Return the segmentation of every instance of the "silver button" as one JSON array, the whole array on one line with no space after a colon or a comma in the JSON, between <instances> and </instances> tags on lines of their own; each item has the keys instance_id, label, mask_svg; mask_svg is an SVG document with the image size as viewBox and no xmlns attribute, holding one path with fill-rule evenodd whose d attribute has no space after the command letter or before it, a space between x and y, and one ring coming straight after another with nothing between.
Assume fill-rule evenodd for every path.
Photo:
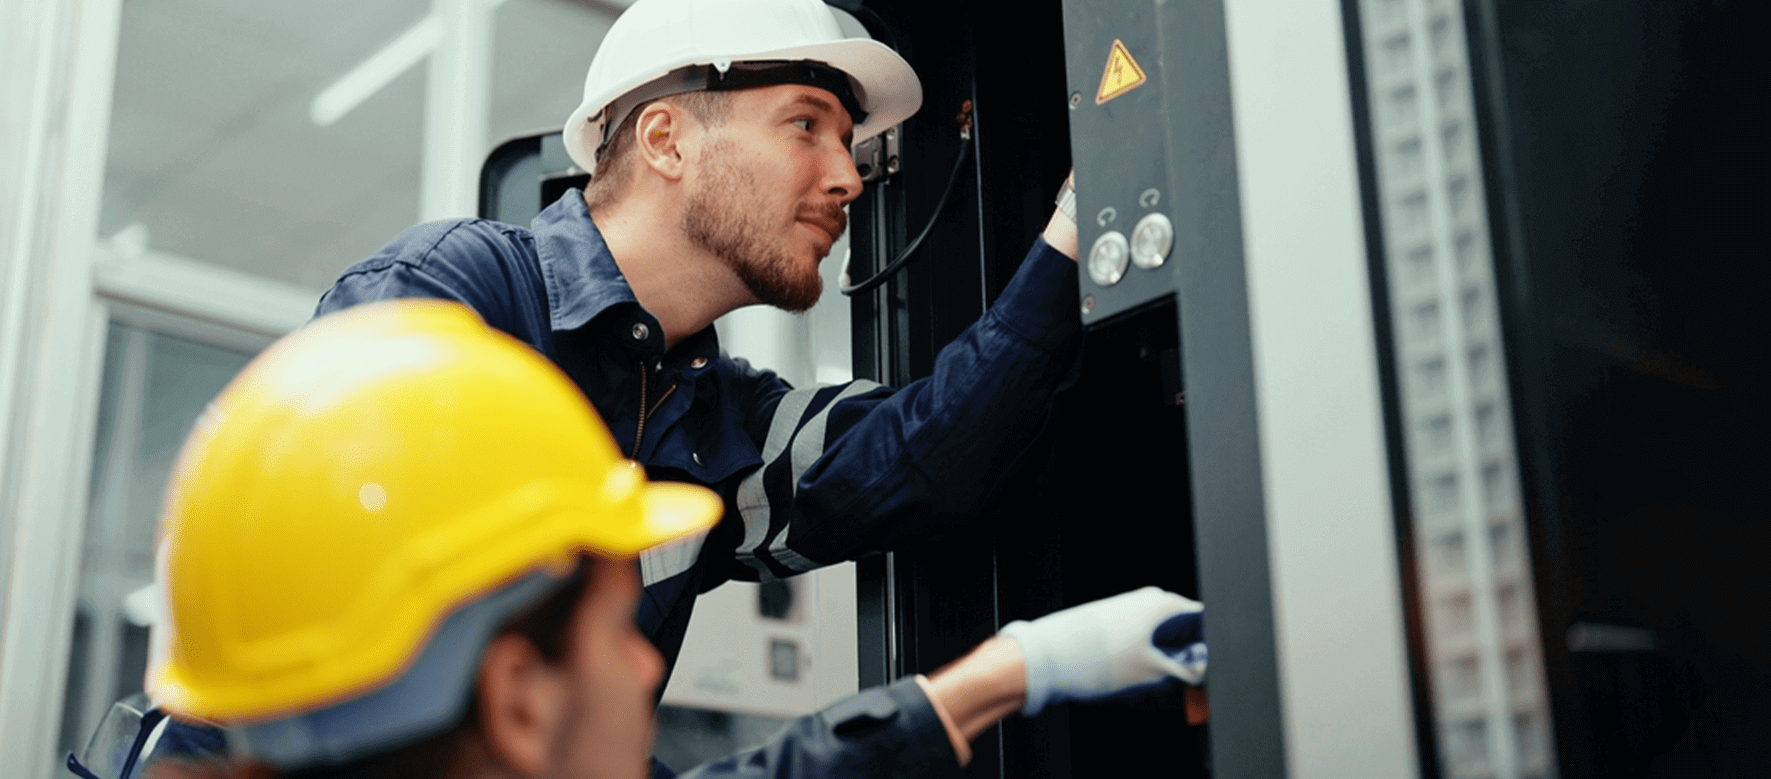
<instances>
[{"instance_id":1,"label":"silver button","mask_svg":"<svg viewBox=\"0 0 1771 779\"><path fill-rule=\"evenodd\" d=\"M1130 239L1130 252L1132 263L1137 267L1145 269L1157 268L1164 263L1172 247L1173 231L1172 223L1166 215L1152 212L1146 215L1136 224Z\"/></svg>"},{"instance_id":2,"label":"silver button","mask_svg":"<svg viewBox=\"0 0 1771 779\"><path fill-rule=\"evenodd\" d=\"M695 464L699 466L704 466L702 459L698 453L699 452L692 452L692 458Z\"/></svg>"},{"instance_id":3,"label":"silver button","mask_svg":"<svg viewBox=\"0 0 1771 779\"><path fill-rule=\"evenodd\" d=\"M708 360L704 357L697 357L691 360L690 367L693 369L700 369L706 367Z\"/></svg>"},{"instance_id":4,"label":"silver button","mask_svg":"<svg viewBox=\"0 0 1771 779\"><path fill-rule=\"evenodd\" d=\"M649 335L649 329L643 322L634 324L631 332L632 336L635 340L642 341L646 339Z\"/></svg>"},{"instance_id":5,"label":"silver button","mask_svg":"<svg viewBox=\"0 0 1771 779\"><path fill-rule=\"evenodd\" d=\"M1119 282L1123 276L1129 261L1129 244L1124 234L1116 230L1111 230L1098 237L1090 251L1087 261L1087 269L1092 280L1101 287L1111 286Z\"/></svg>"}]
</instances>

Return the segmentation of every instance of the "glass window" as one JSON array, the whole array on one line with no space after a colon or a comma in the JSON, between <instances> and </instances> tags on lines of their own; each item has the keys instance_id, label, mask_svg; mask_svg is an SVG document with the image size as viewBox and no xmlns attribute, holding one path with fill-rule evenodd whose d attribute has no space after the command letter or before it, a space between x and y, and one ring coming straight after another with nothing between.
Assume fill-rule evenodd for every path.
<instances>
[{"instance_id":1,"label":"glass window","mask_svg":"<svg viewBox=\"0 0 1771 779\"><path fill-rule=\"evenodd\" d=\"M146 666L148 629L156 617L156 598L149 589L154 579L154 540L164 486L189 430L205 406L252 356L113 322L108 335L74 636L62 722L60 750L77 750L116 700L141 691Z\"/></svg>"}]
</instances>

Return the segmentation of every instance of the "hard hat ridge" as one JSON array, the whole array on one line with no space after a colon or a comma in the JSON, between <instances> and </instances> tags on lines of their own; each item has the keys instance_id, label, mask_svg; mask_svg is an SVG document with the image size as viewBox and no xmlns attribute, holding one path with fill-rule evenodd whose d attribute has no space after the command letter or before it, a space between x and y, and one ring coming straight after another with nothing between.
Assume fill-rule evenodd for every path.
<instances>
[{"instance_id":1,"label":"hard hat ridge","mask_svg":"<svg viewBox=\"0 0 1771 779\"><path fill-rule=\"evenodd\" d=\"M629 110L646 100L708 87L704 69L681 72L695 66L708 66L724 77L739 63L811 62L847 76L856 106L846 106L855 120L854 142L861 142L910 117L921 105L921 86L907 62L889 47L868 37L846 38L831 8L819 0L639 0L619 17L604 38L587 73L583 101L566 122L563 139L568 152L578 167L595 174L596 151Z\"/></svg>"}]
</instances>

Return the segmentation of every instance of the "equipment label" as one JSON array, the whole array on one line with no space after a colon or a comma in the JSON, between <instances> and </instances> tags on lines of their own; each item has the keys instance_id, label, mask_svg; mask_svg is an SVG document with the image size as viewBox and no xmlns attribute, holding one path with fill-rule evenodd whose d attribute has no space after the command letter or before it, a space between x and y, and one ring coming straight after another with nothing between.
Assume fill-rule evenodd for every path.
<instances>
[{"instance_id":1,"label":"equipment label","mask_svg":"<svg viewBox=\"0 0 1771 779\"><path fill-rule=\"evenodd\" d=\"M1136 62L1120 39L1115 39L1110 50L1103 76L1095 101L1099 105L1122 95L1143 84L1147 79L1146 74Z\"/></svg>"}]
</instances>

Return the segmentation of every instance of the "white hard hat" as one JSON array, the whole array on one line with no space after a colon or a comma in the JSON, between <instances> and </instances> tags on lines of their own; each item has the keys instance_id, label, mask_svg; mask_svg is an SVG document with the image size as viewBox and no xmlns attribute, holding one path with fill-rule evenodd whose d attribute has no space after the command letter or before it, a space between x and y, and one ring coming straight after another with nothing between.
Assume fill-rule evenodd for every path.
<instances>
[{"instance_id":1,"label":"white hard hat","mask_svg":"<svg viewBox=\"0 0 1771 779\"><path fill-rule=\"evenodd\" d=\"M834 88L855 120L854 142L861 142L910 117L921 105L921 86L909 64L888 46L869 38L845 38L831 9L820 0L638 0L615 21L595 55L586 78L583 103L571 114L564 128L564 144L573 161L586 172L594 172L596 150L638 103L667 95L709 88L731 88L778 83L805 83ZM735 73L756 73L754 66L808 64L796 73L747 79L733 77ZM848 85L832 84L830 69L847 78Z\"/></svg>"}]
</instances>

